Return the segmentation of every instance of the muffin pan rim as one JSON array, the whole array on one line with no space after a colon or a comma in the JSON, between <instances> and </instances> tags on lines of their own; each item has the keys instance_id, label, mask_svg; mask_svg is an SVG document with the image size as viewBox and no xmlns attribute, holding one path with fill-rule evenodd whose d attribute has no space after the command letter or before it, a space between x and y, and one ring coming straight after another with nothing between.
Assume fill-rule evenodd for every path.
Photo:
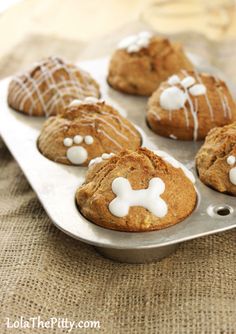
<instances>
[{"instance_id":1,"label":"muffin pan rim","mask_svg":"<svg viewBox=\"0 0 236 334\"><path fill-rule=\"evenodd\" d=\"M65 211L55 214L58 205L51 197L47 197L53 185L49 181L46 188L36 180L46 165L48 171L53 171L54 167L64 175L63 179L69 175L73 175L68 185L64 187L63 200L63 204L66 196L70 194L67 199L71 201L74 208L71 213L76 215L74 223L79 221L80 214L75 206L74 199L75 191L83 179L86 168L82 167L67 166L58 164L43 157L37 148L37 140L40 128L44 120L43 118L28 117L23 114L19 114L7 106L6 98L7 94L7 89L10 77L0 82L0 132L5 142L20 166L49 216L57 227L69 235L82 241L100 247L119 249L143 249L156 248L176 244L180 242L223 231L236 227L236 214L234 204L235 198L223 194L217 193L201 183L196 174L194 169L194 173L197 180L196 187L201 194L205 193L204 198L208 198L211 193L215 199L215 206L222 206L227 205L233 208L231 214L222 218L217 218L210 216L207 210L212 203L207 203L201 199L199 209L191 214L187 219L171 227L162 230L150 232L120 232L103 228L87 221L88 228L86 229L86 233L78 228L74 230L68 228L63 219L70 219L69 214L65 216L59 216ZM114 91L106 85L104 94L103 89L106 82L104 71L107 65L107 58L102 58L87 62L80 63L80 66L91 73L101 85L101 80L97 79L96 74L101 76L101 73L93 73L93 67L103 71L104 81L101 87L104 99L109 103L116 107L117 103L110 102L119 95L123 100L126 95ZM143 146L153 149L163 149L161 146L157 147L152 141L153 136L160 140L160 137L155 134L150 134L151 130L145 127L145 133ZM27 159L26 149L22 146L32 149L40 155L40 159L33 159L33 167L42 159L34 172L30 171L29 154ZM128 104L131 100L140 101L146 98L127 96ZM20 129L19 133L13 131L14 135L20 136L20 138L11 136L13 125ZM188 141L187 146L199 146L198 143L190 143ZM164 138L170 145L176 141ZM145 113L139 117L145 123ZM113 98L106 99L107 91ZM68 194L68 188L72 182L74 186L70 188ZM135 123L129 116L128 118L131 122ZM27 136L23 135L24 131L27 131ZM185 143L181 141L181 149ZM169 150L169 153L174 155L173 151ZM57 179L54 179L56 188L56 183ZM97 66L99 61L101 66ZM57 197L53 199L57 201ZM202 210L200 215L199 210ZM191 229L195 227L194 231Z\"/></svg>"}]
</instances>

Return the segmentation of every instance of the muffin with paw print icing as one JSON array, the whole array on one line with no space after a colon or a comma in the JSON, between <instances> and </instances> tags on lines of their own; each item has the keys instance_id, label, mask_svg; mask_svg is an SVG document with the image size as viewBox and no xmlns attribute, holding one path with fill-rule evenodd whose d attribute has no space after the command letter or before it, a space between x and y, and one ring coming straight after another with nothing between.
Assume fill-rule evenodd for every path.
<instances>
[{"instance_id":1,"label":"muffin with paw print icing","mask_svg":"<svg viewBox=\"0 0 236 334\"><path fill-rule=\"evenodd\" d=\"M167 38L158 37L149 32L141 32L141 33L127 37L120 42L117 49L113 55L110 62L107 82L115 89L125 93L138 95L149 96L153 93L163 80L165 80L173 74L182 69L190 70L194 67L183 51L182 47L179 44L170 42Z\"/></svg>"},{"instance_id":2,"label":"muffin with paw print icing","mask_svg":"<svg viewBox=\"0 0 236 334\"><path fill-rule=\"evenodd\" d=\"M145 231L158 230L179 223L191 214L195 207L197 199L197 195L194 185L194 175L180 163L166 153L161 151L152 152L145 148L140 148L134 151L126 150L114 155L98 158L91 162L86 178L85 183L77 190L76 197L78 207L81 212L87 219L96 224L113 230L137 232Z\"/></svg>"},{"instance_id":3,"label":"muffin with paw print icing","mask_svg":"<svg viewBox=\"0 0 236 334\"><path fill-rule=\"evenodd\" d=\"M50 118L45 122L38 140L38 148L43 155L53 161L69 165L79 165L86 166L93 159L103 154L117 153L125 148L135 149L141 145L141 138L139 133L133 125L126 119L119 114L115 109L104 102L100 101L93 97L89 97L82 101L75 100L59 115Z\"/></svg>"},{"instance_id":4,"label":"muffin with paw print icing","mask_svg":"<svg viewBox=\"0 0 236 334\"><path fill-rule=\"evenodd\" d=\"M8 102L9 106L18 111L31 116L49 116L58 114L64 108L74 99L78 99L82 100L86 97L90 96L99 97L100 95L99 86L95 80L90 75L90 74L74 65L58 57L50 57L35 64L28 70L13 77L10 83L8 93Z\"/></svg>"},{"instance_id":5,"label":"muffin with paw print icing","mask_svg":"<svg viewBox=\"0 0 236 334\"><path fill-rule=\"evenodd\" d=\"M236 122L232 124L222 127L215 128L211 130L206 139L204 144L199 151L196 157L196 164L199 175L202 182L220 192L227 193L236 196Z\"/></svg>"},{"instance_id":6,"label":"muffin with paw print icing","mask_svg":"<svg viewBox=\"0 0 236 334\"><path fill-rule=\"evenodd\" d=\"M177 74L170 77L167 81L163 82L150 98L148 103L147 118L147 122L153 131L162 136L183 140L202 140L212 128L232 123L236 120L236 105L225 82L211 75L204 73L198 73L195 71L187 71L183 70Z\"/></svg>"}]
</instances>

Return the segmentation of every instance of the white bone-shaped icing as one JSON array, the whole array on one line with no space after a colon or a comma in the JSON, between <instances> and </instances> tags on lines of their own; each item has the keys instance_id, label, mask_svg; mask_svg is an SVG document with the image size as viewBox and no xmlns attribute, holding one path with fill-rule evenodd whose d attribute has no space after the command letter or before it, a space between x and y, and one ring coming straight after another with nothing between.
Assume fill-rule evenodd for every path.
<instances>
[{"instance_id":1,"label":"white bone-shaped icing","mask_svg":"<svg viewBox=\"0 0 236 334\"><path fill-rule=\"evenodd\" d=\"M143 48L145 48L149 45L152 35L150 32L146 31L142 32L138 33L140 34L128 36L121 40L119 44L118 45L118 49L125 49L128 53L137 52Z\"/></svg>"},{"instance_id":2,"label":"white bone-shaped icing","mask_svg":"<svg viewBox=\"0 0 236 334\"><path fill-rule=\"evenodd\" d=\"M126 178L122 177L118 177L113 180L112 185L112 190L116 197L111 201L109 205L109 209L112 214L117 217L123 217L128 215L130 207L139 206L143 207L148 210L157 217L162 218L166 215L168 211L168 207L166 203L160 196L165 190L165 185L163 181L158 177L152 178L149 182L149 186L147 189L133 190L129 182Z\"/></svg>"},{"instance_id":3,"label":"white bone-shaped icing","mask_svg":"<svg viewBox=\"0 0 236 334\"><path fill-rule=\"evenodd\" d=\"M236 185L236 167L232 167L234 168L231 168L229 172L229 176L230 182L234 185ZM228 157L227 160L228 165L233 166L236 162L236 157L231 155L231 156Z\"/></svg>"},{"instance_id":4,"label":"white bone-shaped icing","mask_svg":"<svg viewBox=\"0 0 236 334\"><path fill-rule=\"evenodd\" d=\"M97 157L91 160L89 164L89 168L90 167L94 165L110 158L116 154L113 153L104 153L99 157Z\"/></svg>"},{"instance_id":5,"label":"white bone-shaped icing","mask_svg":"<svg viewBox=\"0 0 236 334\"><path fill-rule=\"evenodd\" d=\"M88 135L84 137L80 135L77 135L72 138L68 137L64 138L63 142L64 146L68 147L67 151L66 152L66 156L67 158L72 164L79 165L83 163L87 160L88 156L88 152L87 151L84 147L80 146L71 146L74 144L79 145L77 144L81 144L84 141L87 145L91 145L94 141L93 137L89 135Z\"/></svg>"}]
</instances>

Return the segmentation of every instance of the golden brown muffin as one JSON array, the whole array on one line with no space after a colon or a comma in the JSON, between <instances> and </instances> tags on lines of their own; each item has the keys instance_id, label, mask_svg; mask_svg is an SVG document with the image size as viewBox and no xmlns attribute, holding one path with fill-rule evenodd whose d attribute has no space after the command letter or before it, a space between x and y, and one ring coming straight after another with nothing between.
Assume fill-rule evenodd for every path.
<instances>
[{"instance_id":1,"label":"golden brown muffin","mask_svg":"<svg viewBox=\"0 0 236 334\"><path fill-rule=\"evenodd\" d=\"M158 89L152 95L148 102L147 119L148 123L153 131L162 136L183 140L203 140L211 128L228 124L236 120L236 105L224 81L218 79L211 75L194 71L187 71L183 70L176 75L171 76L167 81L162 83Z\"/></svg>"},{"instance_id":2,"label":"golden brown muffin","mask_svg":"<svg viewBox=\"0 0 236 334\"><path fill-rule=\"evenodd\" d=\"M193 66L190 61L184 53L182 48L179 44L170 42L168 39L155 36L153 36L148 32L143 32L137 35L130 36L121 41L111 59L107 81L113 88L122 92L126 93L146 96L150 96L160 84L164 80L181 69L186 69L191 70Z\"/></svg>"},{"instance_id":3,"label":"golden brown muffin","mask_svg":"<svg viewBox=\"0 0 236 334\"><path fill-rule=\"evenodd\" d=\"M91 159L104 154L104 158L108 153L116 153L126 148L135 149L141 145L141 138L139 133L133 125L128 120L123 117L112 107L103 102L99 102L96 98L87 97L84 101L74 100L70 106L61 114L50 118L45 122L38 140L38 145L39 149L43 155L52 160L61 163L70 165L72 164L86 166Z\"/></svg>"},{"instance_id":4,"label":"golden brown muffin","mask_svg":"<svg viewBox=\"0 0 236 334\"><path fill-rule=\"evenodd\" d=\"M65 61L58 57L49 57L32 66L30 70L24 71L23 73L13 77L10 83L8 93L8 102L9 106L16 110L31 116L49 116L58 114L61 110L67 106L72 100L77 99L83 100L85 97L89 96L100 97L99 86L95 80L88 73L74 65Z\"/></svg>"},{"instance_id":5,"label":"golden brown muffin","mask_svg":"<svg viewBox=\"0 0 236 334\"><path fill-rule=\"evenodd\" d=\"M174 159L160 150L156 154L145 148L140 148L135 151L126 150L110 158L97 163L92 163L87 174L85 183L77 190L76 197L77 204L80 211L87 219L96 224L107 228L122 231L134 231L138 232L156 230L162 229L180 222L190 215L195 208L197 197L193 182L193 175Z\"/></svg>"},{"instance_id":6,"label":"golden brown muffin","mask_svg":"<svg viewBox=\"0 0 236 334\"><path fill-rule=\"evenodd\" d=\"M222 127L215 128L211 130L207 136L204 144L199 151L196 157L196 164L199 175L202 182L218 191L230 194L236 196L236 121L235 123Z\"/></svg>"}]
</instances>

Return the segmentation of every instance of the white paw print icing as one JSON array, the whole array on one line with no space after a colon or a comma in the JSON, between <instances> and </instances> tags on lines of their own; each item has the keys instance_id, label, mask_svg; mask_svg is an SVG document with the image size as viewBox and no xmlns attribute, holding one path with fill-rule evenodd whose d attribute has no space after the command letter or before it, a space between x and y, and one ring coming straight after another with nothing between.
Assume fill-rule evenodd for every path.
<instances>
[{"instance_id":1,"label":"white paw print icing","mask_svg":"<svg viewBox=\"0 0 236 334\"><path fill-rule=\"evenodd\" d=\"M165 190L165 184L161 179L157 177L153 178L149 181L149 185L147 189L133 190L130 184L129 180L123 177L118 177L113 180L112 185L112 190L116 197L110 202L109 207L109 211L115 216L120 218L129 214L129 207L140 206L146 209L156 216L162 218L166 215L168 211L168 207L166 203L160 196Z\"/></svg>"},{"instance_id":2,"label":"white paw print icing","mask_svg":"<svg viewBox=\"0 0 236 334\"><path fill-rule=\"evenodd\" d=\"M123 40L122 39L118 45L118 49L125 49L128 53L137 52L144 48L148 47L150 40L153 34L147 31L143 31L136 35L126 36Z\"/></svg>"},{"instance_id":3,"label":"white paw print icing","mask_svg":"<svg viewBox=\"0 0 236 334\"><path fill-rule=\"evenodd\" d=\"M110 159L110 158L116 154L113 153L104 153L99 157L97 157L91 160L89 164L89 167L91 167L96 164L99 163L103 162L102 161Z\"/></svg>"},{"instance_id":4,"label":"white paw print icing","mask_svg":"<svg viewBox=\"0 0 236 334\"><path fill-rule=\"evenodd\" d=\"M88 153L86 149L84 147L80 146L73 146L74 144L77 145L81 144L83 141L88 145L89 145L93 144L94 140L92 136L88 135L84 137L80 135L77 135L72 138L68 137L65 138L63 142L64 146L68 147L67 151L66 152L66 156L67 158L72 164L77 165L83 164L87 159L88 157Z\"/></svg>"},{"instance_id":5,"label":"white paw print icing","mask_svg":"<svg viewBox=\"0 0 236 334\"><path fill-rule=\"evenodd\" d=\"M91 104L95 104L101 101L95 97L91 96L90 96L88 97L87 97L83 100L76 99L72 101L69 105L69 107L73 107L81 105Z\"/></svg>"},{"instance_id":6,"label":"white paw print icing","mask_svg":"<svg viewBox=\"0 0 236 334\"><path fill-rule=\"evenodd\" d=\"M202 84L198 75L196 75L200 83L196 83L196 79L191 76L185 76L185 78L181 80L178 75L173 75L167 81L170 86L163 90L160 96L160 106L165 110L171 111L175 110L184 109L185 113L187 127L189 126L189 122L187 110L185 105L188 100L191 115L192 114L194 124L194 128L193 139L197 141L198 133L198 123L197 104L195 100L195 106L191 98L205 95L209 107L211 107L208 98L206 94L207 92L206 86ZM175 86L179 85L180 87Z\"/></svg>"},{"instance_id":7,"label":"white paw print icing","mask_svg":"<svg viewBox=\"0 0 236 334\"><path fill-rule=\"evenodd\" d=\"M184 107L186 101L187 101L189 93L193 96L197 96L204 95L206 92L206 87L202 84L195 84L196 82L195 78L191 76L188 76L181 80L180 79L177 75L172 75L168 80L168 84L172 86L164 89L160 96L160 104L163 109L170 110L177 110ZM178 83L184 90L176 86Z\"/></svg>"},{"instance_id":8,"label":"white paw print icing","mask_svg":"<svg viewBox=\"0 0 236 334\"><path fill-rule=\"evenodd\" d=\"M234 185L236 185L236 165L235 167L231 168L229 172L229 176L230 182ZM232 165L236 164L236 157L231 155L232 156L228 156L227 160L227 164L230 166L234 166Z\"/></svg>"}]
</instances>

